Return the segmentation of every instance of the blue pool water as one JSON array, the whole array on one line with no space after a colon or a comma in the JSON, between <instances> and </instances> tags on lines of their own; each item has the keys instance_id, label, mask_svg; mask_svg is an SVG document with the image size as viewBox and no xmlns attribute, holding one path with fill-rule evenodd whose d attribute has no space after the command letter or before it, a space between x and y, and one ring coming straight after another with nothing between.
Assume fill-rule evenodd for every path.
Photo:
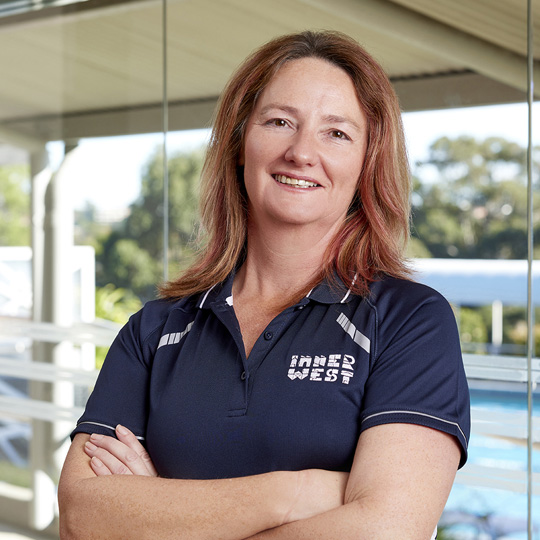
<instances>
[{"instance_id":1,"label":"blue pool water","mask_svg":"<svg viewBox=\"0 0 540 540\"><path fill-rule=\"evenodd\" d=\"M527 538L527 504L526 483L522 485L524 493L493 488L481 488L460 484L458 480L454 486L445 510L445 515L464 522L470 520L470 524L454 528L457 533L460 529L464 538L487 539L493 538L522 540ZM518 444L503 439L473 434L470 439L468 464L475 464L510 471L527 471L527 449L525 440ZM492 413L527 412L527 397L525 392L514 392L471 389L471 406L477 409L487 410ZM540 540L540 495L534 495L533 500L533 520L535 527L534 539ZM533 453L533 471L540 474L540 452L536 449ZM540 418L540 398L537 394L533 403L533 415ZM481 526L486 527L480 535Z\"/></svg>"}]
</instances>

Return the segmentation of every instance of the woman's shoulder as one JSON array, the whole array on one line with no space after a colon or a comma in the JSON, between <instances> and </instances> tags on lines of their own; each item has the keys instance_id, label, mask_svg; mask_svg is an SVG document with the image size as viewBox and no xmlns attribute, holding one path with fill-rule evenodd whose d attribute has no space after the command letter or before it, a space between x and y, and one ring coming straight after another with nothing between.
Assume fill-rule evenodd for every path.
<instances>
[{"instance_id":1,"label":"woman's shoulder","mask_svg":"<svg viewBox=\"0 0 540 540\"><path fill-rule=\"evenodd\" d=\"M196 301L199 295L195 295L179 299L167 299L163 298L147 301L139 311L130 317L127 327L133 332L138 335L142 342L146 341L148 337L157 333L162 329L171 317L189 322L193 319L193 315L196 308Z\"/></svg>"},{"instance_id":2,"label":"woman's shoulder","mask_svg":"<svg viewBox=\"0 0 540 540\"><path fill-rule=\"evenodd\" d=\"M386 296L404 295L409 298L424 299L434 298L435 299L442 299L446 301L441 293L429 286L417 281L410 279L399 278L390 276L385 276L380 279L373 282L370 287L371 294L370 298L376 300Z\"/></svg>"},{"instance_id":3,"label":"woman's shoulder","mask_svg":"<svg viewBox=\"0 0 540 540\"><path fill-rule=\"evenodd\" d=\"M405 348L413 344L419 352L422 346L431 352L442 349L446 351L444 358L451 356L461 363L461 358L457 322L454 311L444 296L434 289L421 283L407 280L388 277L374 283L371 290L372 294L367 301L374 313L377 339L377 344L374 348L376 355L381 354L385 351L399 349L403 352ZM431 358L429 353L426 357Z\"/></svg>"},{"instance_id":4,"label":"woman's shoulder","mask_svg":"<svg viewBox=\"0 0 540 540\"><path fill-rule=\"evenodd\" d=\"M146 302L139 312L149 316L168 317L172 311L188 312L192 312L196 307L197 298L200 296L196 295L189 296L182 298L159 298Z\"/></svg>"},{"instance_id":5,"label":"woman's shoulder","mask_svg":"<svg viewBox=\"0 0 540 540\"><path fill-rule=\"evenodd\" d=\"M451 314L452 312L450 304L444 296L436 290L424 284L411 280L386 276L372 283L370 289L370 295L367 299L368 303L381 314L391 311L395 313L410 314L419 310L440 316L443 313Z\"/></svg>"}]
</instances>

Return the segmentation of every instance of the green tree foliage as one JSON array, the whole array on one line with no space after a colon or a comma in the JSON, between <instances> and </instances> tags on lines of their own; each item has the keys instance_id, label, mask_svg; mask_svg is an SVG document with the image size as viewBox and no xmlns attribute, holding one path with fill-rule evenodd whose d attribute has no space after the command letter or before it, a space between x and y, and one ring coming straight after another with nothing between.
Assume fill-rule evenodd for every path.
<instances>
[{"instance_id":1,"label":"green tree foliage","mask_svg":"<svg viewBox=\"0 0 540 540\"><path fill-rule=\"evenodd\" d=\"M443 137L431 144L428 160L417 163L413 202L413 233L434 257L480 258L527 258L527 229L526 150L517 144L498 137L491 137L482 141L466 136L455 139ZM534 203L537 214L535 218L537 238L536 248L539 255L540 211L540 196L536 192ZM538 166L534 172L538 178Z\"/></svg>"},{"instance_id":2,"label":"green tree foliage","mask_svg":"<svg viewBox=\"0 0 540 540\"><path fill-rule=\"evenodd\" d=\"M96 318L112 321L122 325L126 323L130 315L139 310L142 306L141 302L137 296L131 291L126 289L118 288L111 284L107 285L96 290ZM108 347L96 347L96 368L100 369L107 353Z\"/></svg>"},{"instance_id":3,"label":"green tree foliage","mask_svg":"<svg viewBox=\"0 0 540 540\"><path fill-rule=\"evenodd\" d=\"M158 150L144 167L140 198L131 205L129 217L105 239L98 253L98 285L102 286L111 282L117 287L133 290L143 301L154 297L156 284L162 279L163 237L163 156ZM169 188L169 259L171 263L170 274L175 275L181 267L185 267L192 254L191 242L197 225L198 187L203 156L202 149L188 154L181 153L170 158L168 162Z\"/></svg>"},{"instance_id":4,"label":"green tree foliage","mask_svg":"<svg viewBox=\"0 0 540 540\"><path fill-rule=\"evenodd\" d=\"M451 534L448 527L439 526L437 534L437 540L457 540L457 537Z\"/></svg>"},{"instance_id":5,"label":"green tree foliage","mask_svg":"<svg viewBox=\"0 0 540 540\"><path fill-rule=\"evenodd\" d=\"M114 287L112 283L100 288L96 293L96 317L112 321L123 325L130 315L142 307L139 299L129 290Z\"/></svg>"},{"instance_id":6,"label":"green tree foliage","mask_svg":"<svg viewBox=\"0 0 540 540\"><path fill-rule=\"evenodd\" d=\"M0 246L26 246L30 245L30 234L31 229L30 224L30 189L29 166L17 164L0 167Z\"/></svg>"},{"instance_id":7,"label":"green tree foliage","mask_svg":"<svg viewBox=\"0 0 540 540\"><path fill-rule=\"evenodd\" d=\"M460 335L462 343L467 344L473 343L482 344L489 342L488 329L488 325L489 321L485 319L485 314L483 310L461 307L458 312L458 319L460 330Z\"/></svg>"},{"instance_id":8,"label":"green tree foliage","mask_svg":"<svg viewBox=\"0 0 540 540\"><path fill-rule=\"evenodd\" d=\"M519 346L520 344L524 355L526 354L528 339L527 318L526 309L519 307L514 307L505 309L505 319L507 323L503 329L504 335L504 340ZM534 318L535 322L533 331L535 346L535 352L536 356L540 356L540 308L536 308Z\"/></svg>"},{"instance_id":9,"label":"green tree foliage","mask_svg":"<svg viewBox=\"0 0 540 540\"><path fill-rule=\"evenodd\" d=\"M517 144L498 137L491 137L484 140L463 136L455 139L444 137L438 139L430 146L428 159L417 164L413 187L413 235L409 252L411 256L421 256L491 259L527 259L527 217L526 150ZM472 351L491 340L491 308L487 307L462 307L459 311L460 332L464 349ZM526 341L525 309L519 308L513 309L506 307L504 311L504 344L523 345ZM535 188L533 205L536 214L534 218L535 256L540 258L540 195ZM539 174L538 163L533 166L534 181L537 188ZM537 347L540 351L540 330L536 330ZM540 149L535 148L534 153L537 159Z\"/></svg>"},{"instance_id":10,"label":"green tree foliage","mask_svg":"<svg viewBox=\"0 0 540 540\"><path fill-rule=\"evenodd\" d=\"M525 176L525 150L518 145L500 138L489 138L483 141L464 136L454 139L440 138L431 145L428 159L417 164L413 198L413 235L409 248L409 257L525 258L527 245L526 217L527 195ZM98 259L98 285L103 286L111 282L116 287L133 291L142 301L155 297L155 286L162 278L163 224L163 159L157 151L144 168L140 198L131 206L129 217L113 230L92 230ZM170 197L169 244L170 276L174 274L190 260L197 221L197 190L202 160L202 151L176 155L169 160L169 193ZM473 347L491 340L491 309L462 306L460 312L460 328L464 343ZM505 309L504 343L522 343L522 317L507 318ZM536 193L534 207L540 210L540 201ZM87 208L87 221L92 222L91 208ZM540 214L534 221L540 226ZM540 229L536 233L537 243L540 238Z\"/></svg>"}]
</instances>

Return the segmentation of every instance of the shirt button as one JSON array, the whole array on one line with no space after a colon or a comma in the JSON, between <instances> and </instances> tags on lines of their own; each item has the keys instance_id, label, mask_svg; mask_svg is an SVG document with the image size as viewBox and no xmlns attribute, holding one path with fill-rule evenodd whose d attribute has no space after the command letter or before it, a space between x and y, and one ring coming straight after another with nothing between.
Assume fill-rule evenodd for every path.
<instances>
[{"instance_id":1,"label":"shirt button","mask_svg":"<svg viewBox=\"0 0 540 540\"><path fill-rule=\"evenodd\" d=\"M269 331L268 331L264 333L264 339L267 340L271 340L273 337L273 333Z\"/></svg>"},{"instance_id":2,"label":"shirt button","mask_svg":"<svg viewBox=\"0 0 540 540\"><path fill-rule=\"evenodd\" d=\"M245 371L243 371L241 375L241 380L244 381L247 377L247 375Z\"/></svg>"}]
</instances>

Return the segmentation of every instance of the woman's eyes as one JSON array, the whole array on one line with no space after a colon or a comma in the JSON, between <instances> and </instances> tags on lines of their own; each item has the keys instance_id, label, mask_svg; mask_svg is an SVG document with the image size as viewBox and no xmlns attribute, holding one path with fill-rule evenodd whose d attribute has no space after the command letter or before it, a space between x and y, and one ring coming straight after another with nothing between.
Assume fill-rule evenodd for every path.
<instances>
[{"instance_id":1,"label":"woman's eyes","mask_svg":"<svg viewBox=\"0 0 540 540\"><path fill-rule=\"evenodd\" d=\"M350 138L347 134L340 130L332 130L331 132L331 136L334 138L345 140L350 140Z\"/></svg>"},{"instance_id":2,"label":"woman's eyes","mask_svg":"<svg viewBox=\"0 0 540 540\"><path fill-rule=\"evenodd\" d=\"M348 141L352 139L344 132L340 130L336 129L331 129L326 133L329 133L330 137L335 139ZM266 121L266 125L274 126L279 127L286 127L290 124L285 119L281 118L273 118Z\"/></svg>"},{"instance_id":3,"label":"woman's eyes","mask_svg":"<svg viewBox=\"0 0 540 540\"><path fill-rule=\"evenodd\" d=\"M287 121L281 118L274 118L269 120L265 123L268 125L272 125L278 127L286 127L287 125Z\"/></svg>"}]
</instances>

